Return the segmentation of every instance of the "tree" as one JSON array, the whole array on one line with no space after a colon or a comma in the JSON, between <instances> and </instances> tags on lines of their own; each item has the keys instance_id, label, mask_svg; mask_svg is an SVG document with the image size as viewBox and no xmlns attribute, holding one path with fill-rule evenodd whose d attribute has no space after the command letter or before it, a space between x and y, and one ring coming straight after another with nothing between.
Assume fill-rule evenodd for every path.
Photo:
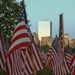
<instances>
[{"instance_id":1,"label":"tree","mask_svg":"<svg viewBox=\"0 0 75 75\"><path fill-rule=\"evenodd\" d=\"M7 75L7 73L3 70L1 70L0 73L0 75Z\"/></svg>"},{"instance_id":2,"label":"tree","mask_svg":"<svg viewBox=\"0 0 75 75\"><path fill-rule=\"evenodd\" d=\"M44 45L40 47L46 51L48 51L50 47L49 45Z\"/></svg>"},{"instance_id":3,"label":"tree","mask_svg":"<svg viewBox=\"0 0 75 75\"><path fill-rule=\"evenodd\" d=\"M12 35L12 33L16 25L16 21L18 16L19 8L19 6L20 8L19 3L14 0L0 0L0 30L3 31L4 34L7 35L9 42L10 42Z\"/></svg>"}]
</instances>

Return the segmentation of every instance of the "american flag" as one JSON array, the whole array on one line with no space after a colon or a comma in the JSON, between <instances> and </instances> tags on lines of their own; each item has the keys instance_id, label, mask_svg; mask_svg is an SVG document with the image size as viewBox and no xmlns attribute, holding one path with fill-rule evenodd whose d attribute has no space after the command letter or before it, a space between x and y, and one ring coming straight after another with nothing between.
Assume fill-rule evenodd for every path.
<instances>
[{"instance_id":1,"label":"american flag","mask_svg":"<svg viewBox=\"0 0 75 75\"><path fill-rule=\"evenodd\" d=\"M75 75L75 54L74 54L72 59L71 62L70 66L71 72L72 75Z\"/></svg>"},{"instance_id":2,"label":"american flag","mask_svg":"<svg viewBox=\"0 0 75 75\"><path fill-rule=\"evenodd\" d=\"M27 25L25 24L23 16L25 15L23 15L24 11L24 8L21 2L21 7L19 16L17 26L15 28L12 39L9 50L9 53L7 55L7 62L6 67L8 75L13 75L11 74L16 75L18 75L16 74L21 75L22 74L21 70L23 69L19 68L23 66L22 65L20 59L21 59L20 54L21 48L24 47L31 46L31 43L28 31ZM17 56L18 54L18 58ZM14 64L15 64L15 65L14 66ZM20 65L20 66L19 67L19 65Z\"/></svg>"},{"instance_id":3,"label":"american flag","mask_svg":"<svg viewBox=\"0 0 75 75\"><path fill-rule=\"evenodd\" d=\"M73 57L73 54L71 49L69 45L69 42L68 44L68 48L65 53L64 60L64 70L65 74L67 74L71 72L70 67L71 62Z\"/></svg>"},{"instance_id":4,"label":"american flag","mask_svg":"<svg viewBox=\"0 0 75 75\"><path fill-rule=\"evenodd\" d=\"M29 30L28 27L27 22L25 22L26 16L24 7L24 3L22 1L21 3L21 7L18 19L18 22L13 34L13 36L9 50L9 53L7 55L7 71L8 75L13 75L11 74L15 75L19 74L18 75L24 74L29 75L33 73L33 67L31 57L31 51L33 54L32 53L33 59L35 66L36 71L40 71L38 70L43 69L43 65L41 59L40 60L40 55L39 54L36 46L35 43L31 43ZM32 52L30 49L32 46ZM25 54L23 51L21 50L25 50ZM18 54L18 58L17 56ZM20 58L20 62L19 60ZM15 63L15 67L14 65Z\"/></svg>"},{"instance_id":5,"label":"american flag","mask_svg":"<svg viewBox=\"0 0 75 75\"><path fill-rule=\"evenodd\" d=\"M43 63L46 64L47 56L46 52L40 48L38 51L41 57Z\"/></svg>"},{"instance_id":6,"label":"american flag","mask_svg":"<svg viewBox=\"0 0 75 75\"><path fill-rule=\"evenodd\" d=\"M56 35L53 41L52 46L57 52L58 50L58 40L59 42L58 38L59 39L57 35Z\"/></svg>"},{"instance_id":7,"label":"american flag","mask_svg":"<svg viewBox=\"0 0 75 75\"><path fill-rule=\"evenodd\" d=\"M51 54L53 48L57 51L58 50L58 38L57 35L55 36L54 40L53 40L52 47L50 47L49 51L47 52L47 62L46 65L48 68L49 66L47 66L48 64L51 60L50 54ZM51 65L50 66L51 66Z\"/></svg>"},{"instance_id":8,"label":"american flag","mask_svg":"<svg viewBox=\"0 0 75 75\"><path fill-rule=\"evenodd\" d=\"M26 48L26 54L25 57L24 57L24 53L22 52L22 57L23 57L23 59L22 60L25 61L25 69L24 69L24 73L25 75L30 75L30 74L33 74L33 65L32 65L31 51L30 51L30 48L28 47ZM43 65L39 52L38 52L38 49L35 43L32 43L33 51L32 51L32 54L33 54L33 59L34 59L35 69L36 69L36 71L39 71L40 69L43 69L43 67L44 65ZM24 62L23 63L24 64ZM25 57L26 57L26 58ZM25 58L25 59L24 58Z\"/></svg>"},{"instance_id":9,"label":"american flag","mask_svg":"<svg viewBox=\"0 0 75 75\"><path fill-rule=\"evenodd\" d=\"M53 69L53 73L56 75L61 75L62 73L62 68L61 70L62 65L60 60L62 59L59 59L60 53L59 51L58 53L58 40L59 42L57 35L56 36L52 44L52 48L51 46L47 54L48 58L47 58L49 61L48 60L46 64L47 66L50 61L51 66L50 64L51 69ZM49 67L50 66L48 66L48 67Z\"/></svg>"},{"instance_id":10,"label":"american flag","mask_svg":"<svg viewBox=\"0 0 75 75\"><path fill-rule=\"evenodd\" d=\"M5 54L5 50L4 43L2 38L2 34L3 35L1 31L0 32L0 70L5 69L6 58Z\"/></svg>"},{"instance_id":11,"label":"american flag","mask_svg":"<svg viewBox=\"0 0 75 75\"><path fill-rule=\"evenodd\" d=\"M56 50L52 47L50 47L48 54L49 58L50 56L50 61L51 65L50 65L52 69L54 74L57 75L62 75L61 70L61 66L62 66L59 61L58 56ZM46 65L47 65L47 64L46 63Z\"/></svg>"}]
</instances>

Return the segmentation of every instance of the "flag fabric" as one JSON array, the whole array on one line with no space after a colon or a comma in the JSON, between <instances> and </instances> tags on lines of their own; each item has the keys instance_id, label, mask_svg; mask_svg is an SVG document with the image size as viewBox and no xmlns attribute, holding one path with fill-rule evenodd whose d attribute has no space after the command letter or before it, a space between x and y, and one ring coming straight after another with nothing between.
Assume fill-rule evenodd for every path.
<instances>
[{"instance_id":1,"label":"flag fabric","mask_svg":"<svg viewBox=\"0 0 75 75\"><path fill-rule=\"evenodd\" d=\"M62 68L61 70L62 66L62 62L63 56L62 58L62 53L60 52L61 50L59 52L58 47L59 46L58 43L59 41L57 35L56 36L52 44L52 48L51 46L47 54L48 58L46 59L48 59L46 64L47 66L50 61L51 66L50 64L51 69L52 69L54 74L57 75L62 75ZM49 67L49 66L48 66L48 67Z\"/></svg>"},{"instance_id":2,"label":"flag fabric","mask_svg":"<svg viewBox=\"0 0 75 75\"><path fill-rule=\"evenodd\" d=\"M42 50L38 50L39 53L41 57L43 63L46 64L47 57L47 53L46 53Z\"/></svg>"},{"instance_id":3,"label":"flag fabric","mask_svg":"<svg viewBox=\"0 0 75 75\"><path fill-rule=\"evenodd\" d=\"M47 57L46 67L50 67L51 69L51 65L49 66L47 66L49 63L50 62L51 64L51 56L50 56L53 48L54 48L57 53L58 49L58 39L57 35L56 35L53 41L52 46L52 47L50 47L49 51L47 53Z\"/></svg>"},{"instance_id":4,"label":"flag fabric","mask_svg":"<svg viewBox=\"0 0 75 75\"><path fill-rule=\"evenodd\" d=\"M57 35L56 35L53 41L52 46L57 52L58 50L58 43L59 39Z\"/></svg>"},{"instance_id":5,"label":"flag fabric","mask_svg":"<svg viewBox=\"0 0 75 75\"><path fill-rule=\"evenodd\" d=\"M33 42L32 34L31 35L31 30L28 28L29 33L31 42L32 42L34 43L31 43L32 47L31 45L32 49L32 52L30 50L30 47L27 48L26 55L26 62L25 69L25 73L27 73L27 75L30 74L34 73L33 72L33 66L32 62L31 53L32 53L33 59L36 71L40 71L38 70L43 69L43 64L40 56L38 52L38 49L35 43L36 42ZM25 23L28 24L26 14L26 10L24 10L25 15L24 13ZM22 4L23 6L23 1Z\"/></svg>"},{"instance_id":6,"label":"flag fabric","mask_svg":"<svg viewBox=\"0 0 75 75\"><path fill-rule=\"evenodd\" d=\"M74 54L70 65L71 67L70 66L71 72L72 73L70 74L75 75L75 54Z\"/></svg>"},{"instance_id":7,"label":"flag fabric","mask_svg":"<svg viewBox=\"0 0 75 75\"><path fill-rule=\"evenodd\" d=\"M72 51L69 45L69 42L68 44L68 48L65 53L64 60L64 73L66 74L71 73L70 66L73 56L73 55Z\"/></svg>"},{"instance_id":8,"label":"flag fabric","mask_svg":"<svg viewBox=\"0 0 75 75\"><path fill-rule=\"evenodd\" d=\"M6 67L8 75L18 75L16 74L21 75L22 73L19 65L21 65L21 62L20 60L19 62L20 58L20 50L22 47L31 46L31 43L29 35L27 26L24 21L24 18L22 16L24 12L23 6L21 6L20 12L17 25L15 28L12 39L9 50L9 53L7 55L7 62ZM18 54L18 58L17 56ZM21 3L21 5L22 5L22 4ZM15 64L15 65L14 66L14 64ZM21 67L22 67L23 66L21 66Z\"/></svg>"},{"instance_id":9,"label":"flag fabric","mask_svg":"<svg viewBox=\"0 0 75 75\"><path fill-rule=\"evenodd\" d=\"M51 60L51 55L53 48L54 47L50 47L47 53L46 52L47 57L46 66L48 68L52 68L52 64L51 62L52 58Z\"/></svg>"},{"instance_id":10,"label":"flag fabric","mask_svg":"<svg viewBox=\"0 0 75 75\"><path fill-rule=\"evenodd\" d=\"M50 47L48 54L47 54L49 57L51 65L50 65L52 69L54 74L57 75L62 75L62 71L61 73L62 70L61 69L62 65L60 63L57 52L56 51L53 47ZM45 65L48 65L49 61L48 63ZM50 60L50 58L51 58L51 59Z\"/></svg>"},{"instance_id":11,"label":"flag fabric","mask_svg":"<svg viewBox=\"0 0 75 75\"><path fill-rule=\"evenodd\" d=\"M19 50L21 47L30 46L31 45L30 40L28 35L28 33L26 28L26 24L23 21L17 24L17 25L14 31L14 34L11 42L11 44L9 49L9 53L7 54L7 67L8 67L8 71L11 71L9 75L13 74L11 73L14 68L12 69L13 65L16 63L17 64L17 62L16 61L18 61L18 58L16 57L17 53L19 53L18 51L19 51ZM18 57L20 58L20 55L18 54ZM18 68L19 65L13 67L17 67ZM14 70L15 72L17 72ZM15 60L17 60L15 61ZM13 73L15 73L13 72ZM16 53L15 53L16 52ZM14 61L15 61L15 62ZM10 66L9 66L10 65ZM9 72L8 72L9 73Z\"/></svg>"},{"instance_id":12,"label":"flag fabric","mask_svg":"<svg viewBox=\"0 0 75 75\"><path fill-rule=\"evenodd\" d=\"M64 73L66 74L71 73L70 66L72 60L72 56L69 54L67 52L64 58Z\"/></svg>"},{"instance_id":13,"label":"flag fabric","mask_svg":"<svg viewBox=\"0 0 75 75\"><path fill-rule=\"evenodd\" d=\"M5 51L4 43L2 37L3 33L2 35L2 32L0 32L0 70L5 69L6 58Z\"/></svg>"},{"instance_id":14,"label":"flag fabric","mask_svg":"<svg viewBox=\"0 0 75 75\"><path fill-rule=\"evenodd\" d=\"M30 74L33 74L33 65L32 66L31 51L29 47L26 48L26 54L25 54L25 57L24 57L24 52L22 52L22 60L23 60L23 65L25 63L24 73L25 75L30 75ZM34 60L35 68L36 69L36 72L39 71L40 69L43 69L43 67L44 66L43 64L39 52L38 52L38 49L35 43L32 44L32 48L33 48L32 55L33 55L33 60ZM26 57L26 58L25 57ZM25 58L25 59L24 58Z\"/></svg>"},{"instance_id":15,"label":"flag fabric","mask_svg":"<svg viewBox=\"0 0 75 75\"><path fill-rule=\"evenodd\" d=\"M40 54L41 57L43 62L45 63L45 54L43 50Z\"/></svg>"}]
</instances>

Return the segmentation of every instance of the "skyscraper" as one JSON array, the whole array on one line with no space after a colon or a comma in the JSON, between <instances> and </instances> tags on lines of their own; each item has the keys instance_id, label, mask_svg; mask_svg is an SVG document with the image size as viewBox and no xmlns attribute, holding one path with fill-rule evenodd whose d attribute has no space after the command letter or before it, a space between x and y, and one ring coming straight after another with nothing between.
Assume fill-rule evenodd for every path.
<instances>
[{"instance_id":1,"label":"skyscraper","mask_svg":"<svg viewBox=\"0 0 75 75\"><path fill-rule=\"evenodd\" d=\"M38 36L41 43L41 38L44 37L49 37L47 36L52 37L52 22L48 21L39 21L38 24Z\"/></svg>"}]
</instances>

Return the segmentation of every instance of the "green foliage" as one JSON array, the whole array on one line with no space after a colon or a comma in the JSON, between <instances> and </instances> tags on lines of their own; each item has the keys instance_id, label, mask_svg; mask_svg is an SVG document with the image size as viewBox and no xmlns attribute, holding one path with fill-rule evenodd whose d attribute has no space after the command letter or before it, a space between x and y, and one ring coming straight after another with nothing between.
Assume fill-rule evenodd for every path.
<instances>
[{"instance_id":1,"label":"green foliage","mask_svg":"<svg viewBox=\"0 0 75 75\"><path fill-rule=\"evenodd\" d=\"M0 73L0 75L7 75L5 71L3 70L1 70Z\"/></svg>"},{"instance_id":2,"label":"green foliage","mask_svg":"<svg viewBox=\"0 0 75 75\"><path fill-rule=\"evenodd\" d=\"M37 75L54 75L52 70L45 67L45 68L37 72ZM3 70L1 70L0 73L0 75L7 75L5 71ZM66 75L70 75L72 74L68 74ZM33 74L32 73L32 75L33 75Z\"/></svg>"},{"instance_id":3,"label":"green foliage","mask_svg":"<svg viewBox=\"0 0 75 75\"><path fill-rule=\"evenodd\" d=\"M49 69L45 67L45 68L41 70L36 73L38 75L54 75L52 69ZM70 73L66 75L72 75ZM33 74L32 73L32 75L33 75Z\"/></svg>"},{"instance_id":4,"label":"green foliage","mask_svg":"<svg viewBox=\"0 0 75 75\"><path fill-rule=\"evenodd\" d=\"M46 51L48 51L50 47L49 45L44 45L40 47Z\"/></svg>"},{"instance_id":5,"label":"green foliage","mask_svg":"<svg viewBox=\"0 0 75 75\"><path fill-rule=\"evenodd\" d=\"M37 75L54 75L52 70L51 69L47 69L45 66L45 68L37 72ZM33 74L32 73L32 75L33 75Z\"/></svg>"},{"instance_id":6,"label":"green foliage","mask_svg":"<svg viewBox=\"0 0 75 75\"><path fill-rule=\"evenodd\" d=\"M11 40L13 30L14 30L16 24L17 16L18 18L19 7L19 3L18 3L14 0L0 0L0 30L3 31L4 34L8 36L7 37Z\"/></svg>"}]
</instances>

